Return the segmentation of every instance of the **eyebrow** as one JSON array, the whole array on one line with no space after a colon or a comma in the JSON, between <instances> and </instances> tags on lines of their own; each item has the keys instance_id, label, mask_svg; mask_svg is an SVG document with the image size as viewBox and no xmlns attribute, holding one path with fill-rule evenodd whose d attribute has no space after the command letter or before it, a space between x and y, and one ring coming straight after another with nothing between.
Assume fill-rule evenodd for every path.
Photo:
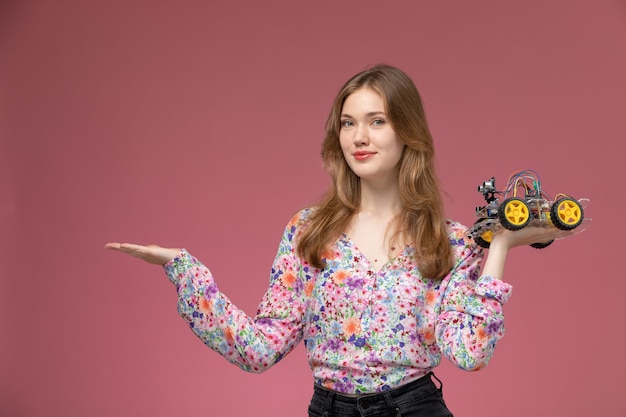
<instances>
[{"instance_id":1,"label":"eyebrow","mask_svg":"<svg viewBox=\"0 0 626 417\"><path fill-rule=\"evenodd\" d=\"M382 111L373 111L375 112L370 112L366 113L366 117L370 117L378 115L382 115L386 116L386 113ZM339 116L341 117L345 117L352 118L352 116L344 113Z\"/></svg>"}]
</instances>

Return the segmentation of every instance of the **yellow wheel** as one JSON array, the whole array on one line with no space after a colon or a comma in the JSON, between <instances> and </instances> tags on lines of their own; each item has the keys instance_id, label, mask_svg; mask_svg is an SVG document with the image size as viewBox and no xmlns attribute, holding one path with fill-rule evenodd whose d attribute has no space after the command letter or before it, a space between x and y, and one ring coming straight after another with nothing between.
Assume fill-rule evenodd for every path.
<instances>
[{"instance_id":1,"label":"yellow wheel","mask_svg":"<svg viewBox=\"0 0 626 417\"><path fill-rule=\"evenodd\" d=\"M570 230L575 228L581 224L584 218L584 214L583 209L579 202L570 197L565 197L556 201L552 206L550 210L552 223L558 228L562 230Z\"/></svg>"},{"instance_id":2,"label":"yellow wheel","mask_svg":"<svg viewBox=\"0 0 626 417\"><path fill-rule=\"evenodd\" d=\"M500 206L498 212L499 220L503 227L510 230L518 230L526 226L531 220L531 213L527 204L521 199L516 197L512 197L504 201Z\"/></svg>"},{"instance_id":3,"label":"yellow wheel","mask_svg":"<svg viewBox=\"0 0 626 417\"><path fill-rule=\"evenodd\" d=\"M490 229L486 229L488 230L483 231L480 235L476 236L475 241L480 247L485 248L489 248L492 240L493 238L493 231ZM488 219L480 219L475 222L475 225L483 222L487 220Z\"/></svg>"}]
</instances>

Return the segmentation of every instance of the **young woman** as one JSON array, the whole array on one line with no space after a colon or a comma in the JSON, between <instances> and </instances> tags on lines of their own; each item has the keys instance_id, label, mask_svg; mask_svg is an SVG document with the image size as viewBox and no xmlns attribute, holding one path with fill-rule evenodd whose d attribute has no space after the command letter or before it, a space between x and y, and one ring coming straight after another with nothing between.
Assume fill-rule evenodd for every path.
<instances>
[{"instance_id":1,"label":"young woman","mask_svg":"<svg viewBox=\"0 0 626 417\"><path fill-rule=\"evenodd\" d=\"M247 372L262 372L280 360L303 339L314 378L314 393L309 409L309 416L397 415L408 416L450 416L432 371L439 363L442 354L462 369L473 370L485 367L504 332L502 306L511 295L511 286L501 280L508 251L513 247L560 238L571 234L552 227L530 227L514 232L504 230L495 234L481 272L483 253L466 235L467 228L445 218L434 162L434 150L419 93L408 76L394 67L379 65L355 75L339 91L328 119L322 150L323 163L334 181L320 205L304 209L294 216L285 229L272 269L269 287L254 318L250 318L220 293L209 270L185 250L113 242L105 246L163 266L178 290L180 314L204 343Z\"/></svg>"}]
</instances>

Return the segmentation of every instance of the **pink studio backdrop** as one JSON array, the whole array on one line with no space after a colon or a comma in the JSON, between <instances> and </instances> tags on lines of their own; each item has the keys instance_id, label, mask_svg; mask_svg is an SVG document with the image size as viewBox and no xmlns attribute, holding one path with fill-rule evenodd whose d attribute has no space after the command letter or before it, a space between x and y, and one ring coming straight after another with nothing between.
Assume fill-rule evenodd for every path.
<instances>
[{"instance_id":1,"label":"pink studio backdrop","mask_svg":"<svg viewBox=\"0 0 626 417\"><path fill-rule=\"evenodd\" d=\"M221 288L239 306L252 315L267 285L270 267L283 227L294 211L315 201L328 184L318 156L325 118L338 87L352 74L379 61L396 65L408 72L421 90L435 138L449 216L469 225L482 199L475 186L493 175L501 186L513 170L536 168L549 194L564 192L592 199L587 212L594 226L580 235L540 251L525 247L514 251L505 275L516 291L505 310L508 331L487 370L468 374L444 362L438 370L449 406L459 416L626 416L623 295L626 290L618 256L623 203L626 48L626 4L617 0L502 2L303 2L115 1L5 1L0 5L1 139L0 155L2 274L0 282L0 415L6 417L305 415L313 384L302 346L264 375L245 374L202 345L177 315L175 290L158 268L102 248L105 242L118 240L186 247L211 267Z\"/></svg>"}]
</instances>

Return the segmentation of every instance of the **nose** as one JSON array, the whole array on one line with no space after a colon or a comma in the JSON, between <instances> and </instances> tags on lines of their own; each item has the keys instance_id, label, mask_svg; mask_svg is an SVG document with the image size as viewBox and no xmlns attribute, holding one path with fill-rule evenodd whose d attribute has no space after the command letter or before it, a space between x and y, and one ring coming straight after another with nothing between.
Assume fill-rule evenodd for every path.
<instances>
[{"instance_id":1,"label":"nose","mask_svg":"<svg viewBox=\"0 0 626 417\"><path fill-rule=\"evenodd\" d=\"M367 127L368 126L359 125L355 130L354 138L353 139L353 143L358 146L363 146L369 144L369 133Z\"/></svg>"}]
</instances>

